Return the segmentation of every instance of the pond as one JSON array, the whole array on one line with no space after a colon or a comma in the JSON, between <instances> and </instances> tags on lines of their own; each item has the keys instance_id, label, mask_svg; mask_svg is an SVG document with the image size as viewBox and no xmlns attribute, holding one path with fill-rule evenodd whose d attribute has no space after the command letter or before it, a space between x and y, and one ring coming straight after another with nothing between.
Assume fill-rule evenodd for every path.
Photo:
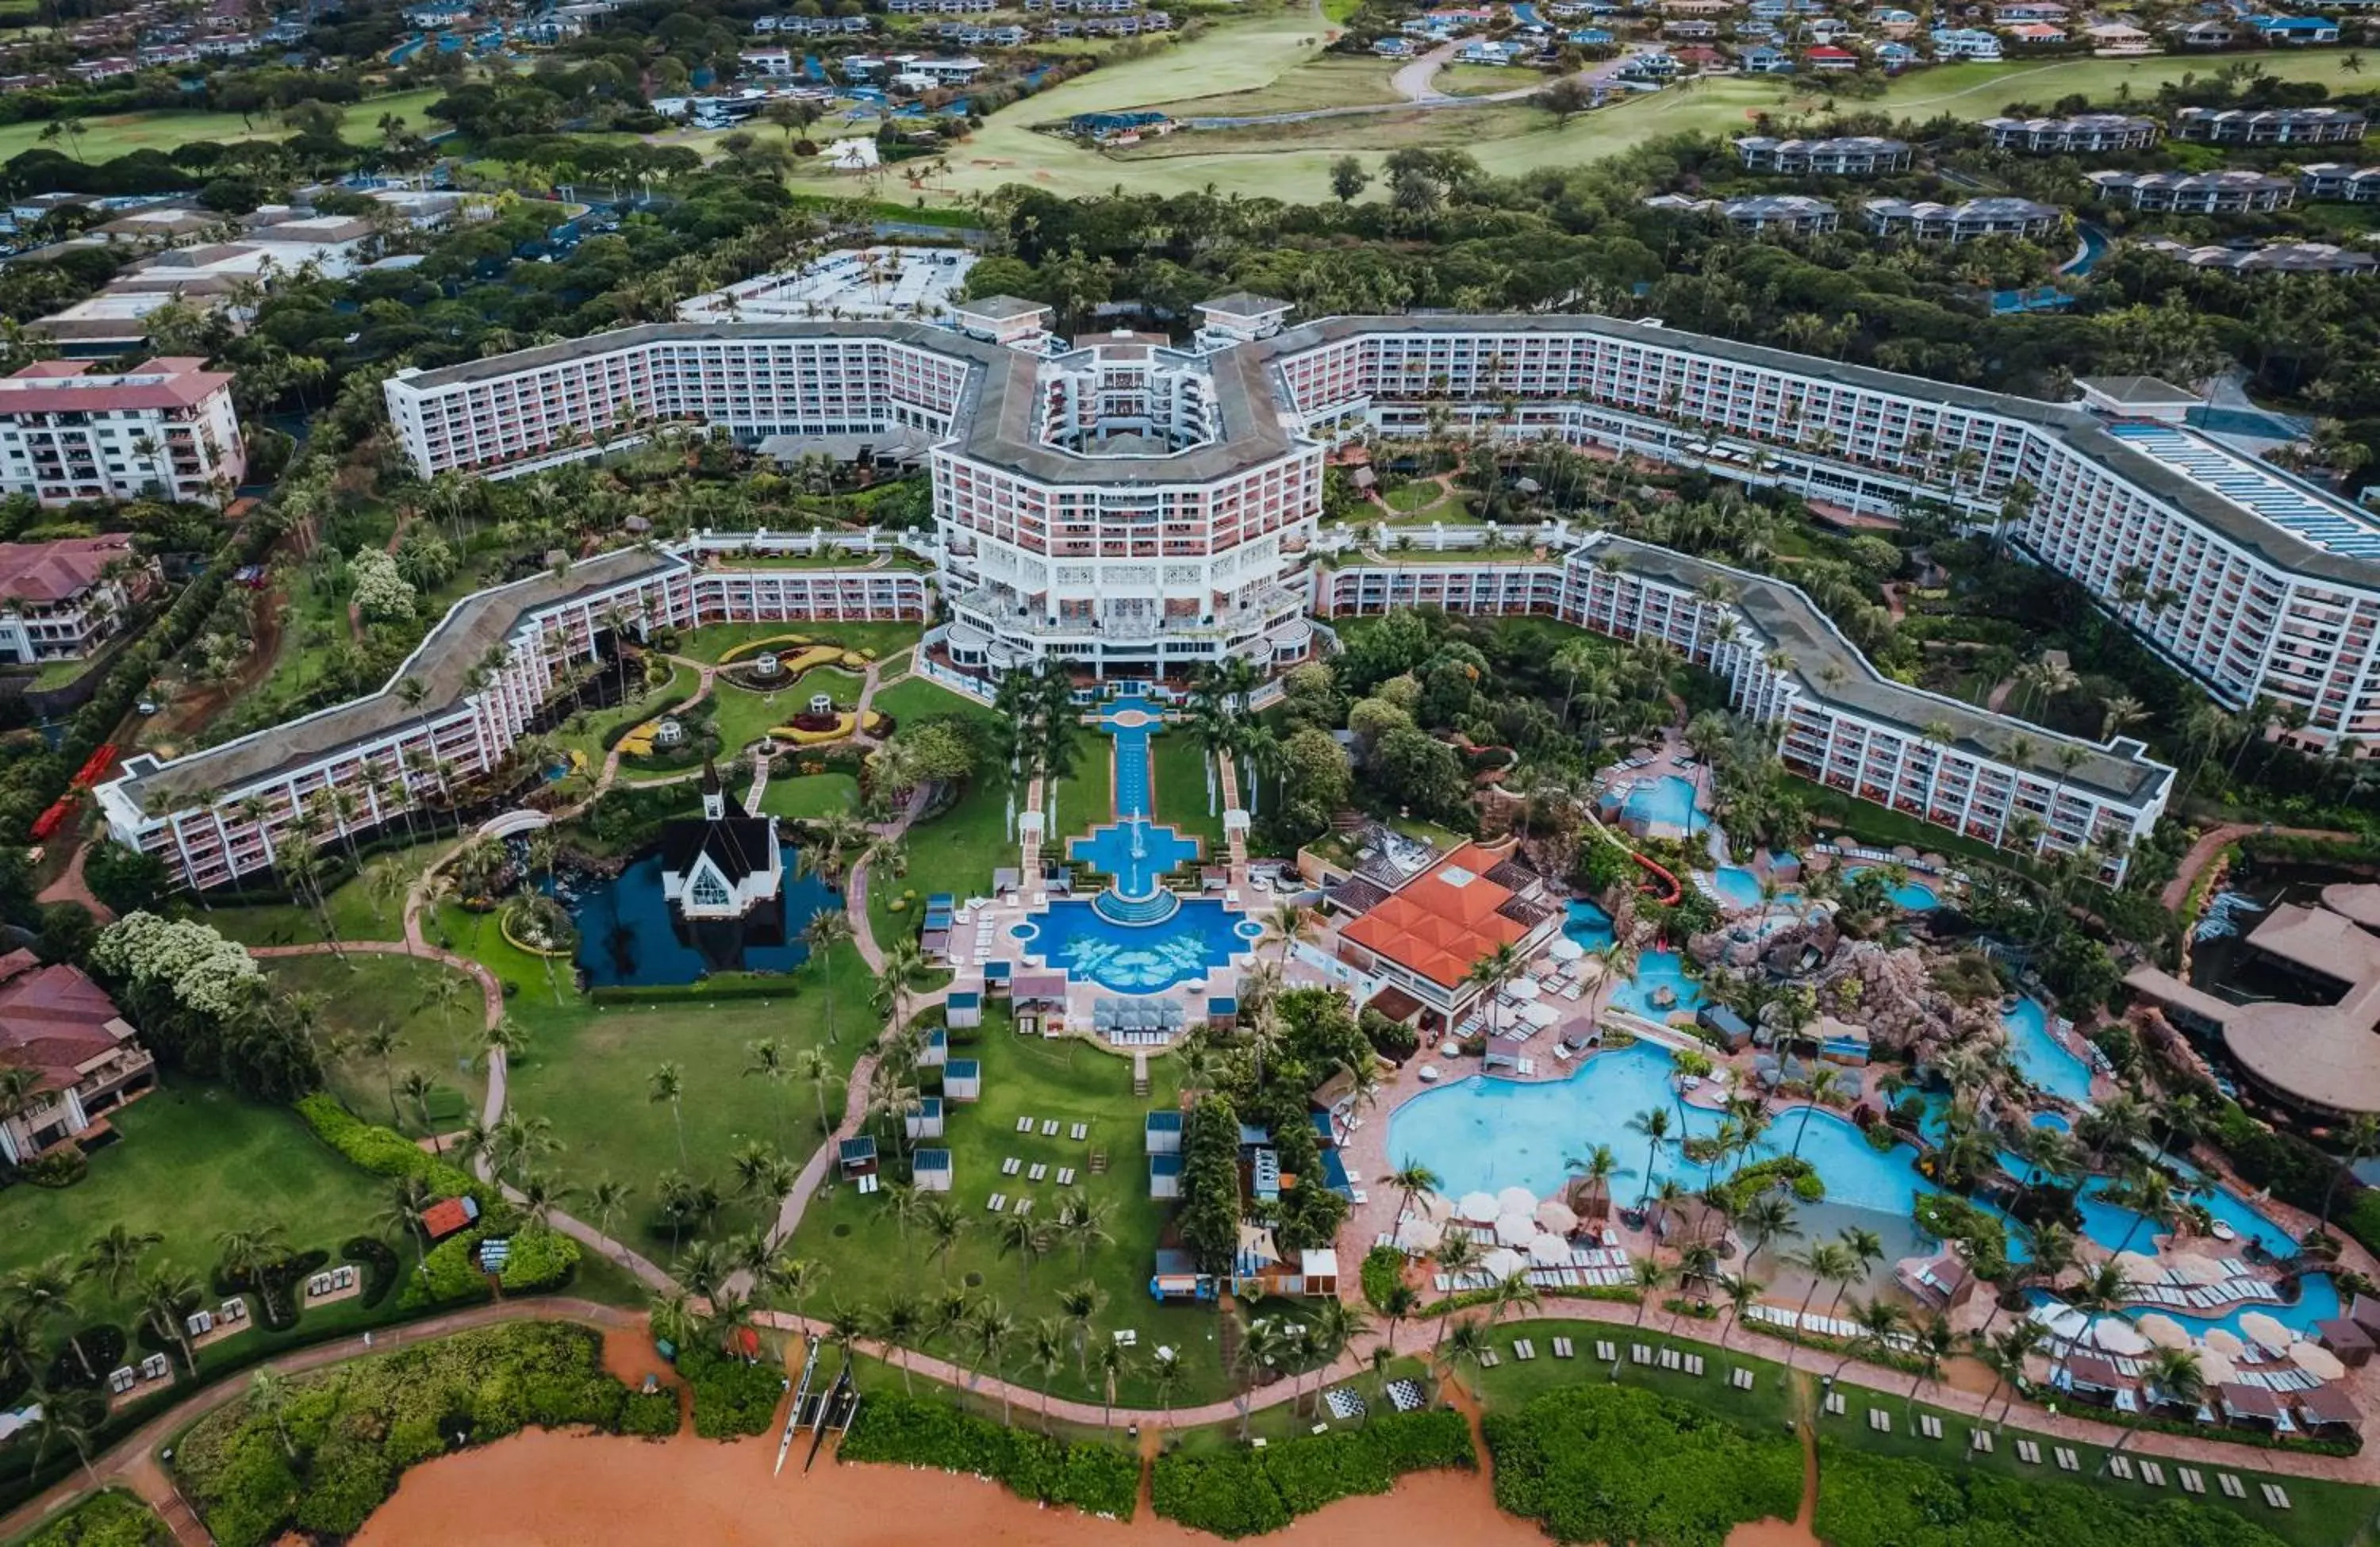
<instances>
[{"instance_id":1,"label":"pond","mask_svg":"<svg viewBox=\"0 0 2380 1547\"><path fill-rule=\"evenodd\" d=\"M794 844L783 844L785 882L780 897L736 920L707 920L689 925L663 897L658 852L633 860L615 879L586 884L576 902L572 915L581 936L577 961L590 987L685 984L724 970L789 973L805 965L810 953L800 936L817 912L842 907L841 896L801 866Z\"/></svg>"}]
</instances>

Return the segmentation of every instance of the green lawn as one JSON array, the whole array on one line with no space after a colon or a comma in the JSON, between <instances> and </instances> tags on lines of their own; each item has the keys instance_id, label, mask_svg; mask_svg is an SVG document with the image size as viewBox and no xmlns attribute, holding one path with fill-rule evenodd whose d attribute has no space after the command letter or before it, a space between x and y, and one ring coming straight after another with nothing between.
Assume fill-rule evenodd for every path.
<instances>
[{"instance_id":1,"label":"green lawn","mask_svg":"<svg viewBox=\"0 0 2380 1547\"><path fill-rule=\"evenodd\" d=\"M265 113L246 120L237 113L140 111L85 118L86 131L77 142L60 139L44 144L40 136L44 124L31 120L0 128L0 159L7 159L33 148L52 148L93 163L148 148L166 152L190 142L285 138L290 132ZM427 88L368 98L344 109L343 137L356 144L377 142L380 117L392 113L419 131L438 128L425 114L426 107L446 94L445 88Z\"/></svg>"},{"instance_id":2,"label":"green lawn","mask_svg":"<svg viewBox=\"0 0 2380 1547\"><path fill-rule=\"evenodd\" d=\"M783 993L765 999L694 1000L642 1005L598 1006L563 982L564 1005L556 1006L541 968L504 944L491 926L476 953L519 987L511 1012L531 1036L528 1054L511 1066L511 1108L549 1121L559 1148L540 1168L582 1191L606 1176L636 1189L629 1211L613 1224L621 1238L662 1259L670 1257L671 1233L658 1218L659 1178L671 1170L714 1183L731 1201L713 1224L715 1236L772 1219L775 1202L735 1198L730 1155L748 1141L759 1139L800 1163L819 1143L820 1090L804 1082L782 1087L746 1075L748 1043L774 1037L790 1051L817 1047L828 1052L833 1069L823 1091L828 1122L840 1118L842 1090L854 1056L877 1032L868 1002L874 981L855 949L845 944L833 955L833 1008L840 1046L827 1041L828 995L821 973L811 967L783 980ZM664 1062L677 1066L685 1084L678 1110L651 1099L650 1081Z\"/></svg>"},{"instance_id":3,"label":"green lawn","mask_svg":"<svg viewBox=\"0 0 2380 1547\"><path fill-rule=\"evenodd\" d=\"M434 836L425 814L418 829L423 843L367 857L358 875L331 891L326 910L341 940L399 940L403 938L403 897L411 881L432 856L454 842L451 829ZM187 899L173 905L188 916L212 926L227 937L253 946L316 943L325 940L320 919L310 905L291 904L204 907ZM335 840L328 847L345 859Z\"/></svg>"},{"instance_id":4,"label":"green lawn","mask_svg":"<svg viewBox=\"0 0 2380 1547\"><path fill-rule=\"evenodd\" d=\"M625 703L605 710L584 713L565 723L555 738L563 748L583 754L590 773L599 772L607 753L606 738L614 728L633 725L651 717L660 703L690 697L699 683L699 672L685 664L670 664L670 675L658 685L650 687Z\"/></svg>"},{"instance_id":5,"label":"green lawn","mask_svg":"<svg viewBox=\"0 0 2380 1547\"><path fill-rule=\"evenodd\" d=\"M1087 726L1076 742L1076 763L1074 773L1059 782L1056 803L1056 822L1049 831L1052 840L1066 841L1115 819L1113 739Z\"/></svg>"},{"instance_id":6,"label":"green lawn","mask_svg":"<svg viewBox=\"0 0 2380 1547\"><path fill-rule=\"evenodd\" d=\"M801 713L814 693L831 693L840 708L856 705L865 682L860 676L832 668L815 668L783 687L769 692L751 691L722 677L714 679L713 692L718 703L713 721L720 733L722 752L731 755Z\"/></svg>"},{"instance_id":7,"label":"green lawn","mask_svg":"<svg viewBox=\"0 0 2380 1547\"><path fill-rule=\"evenodd\" d=\"M1728 1349L1714 1346L1722 1328L1716 1322L1705 1343L1669 1338L1627 1326L1588 1322L1541 1321L1496 1328L1491 1339L1502 1361L1491 1370L1461 1371L1466 1383L1490 1406L1512 1406L1556 1386L1610 1379L1610 1367L1594 1359L1596 1341L1611 1341L1621 1352L1618 1380L1700 1406L1749 1429L1773 1431L1795 1414L1819 1412L1815 1380L1837 1368L1838 1357L1803 1351L1793 1372L1767 1356L1786 1346L1774 1339L1736 1332ZM2046 1485L2084 1486L2138 1504L2185 1497L2177 1490L2095 1476L2105 1448L2073 1443L2082 1470L2061 1474L2053 1464L2053 1441L2023 1430L2026 1408L2021 1404L1988 1456L1967 1449L1973 1418L1923 1402L1910 1404L1905 1378L1895 1392L1844 1386L1847 1412L1816 1419L1823 1441L1949 1467L1980 1468ZM2235 1471L2247 1485L2247 1500L2226 1500L2209 1477L2209 1493L2199 1502L2227 1506L2301 1547L2338 1547L2360 1540L2380 1500L2374 1490L2291 1477L2271 1479L2285 1485L2295 1505L2288 1514L2271 1510L2261 1502L2255 1449L2240 1446L2235 1463L2201 1469ZM1706 1372L1700 1378L1633 1362L1632 1346L1638 1343L1703 1355ZM1738 1392L1726 1384L1728 1370L1751 1369L1756 1381L1752 1392ZM2015 1441L2029 1436L2040 1445L2043 1461L2036 1467L2018 1458ZM1927 1413L1941 1419L1945 1439L1925 1439L1914 1418ZM1551 1358L1552 1336L1572 1338L1579 1357L1566 1361ZM1520 1335L1534 1341L1539 1358L1527 1363L1512 1358L1512 1344ZM1892 1419L1889 1433L1869 1428L1869 1409L1883 1409Z\"/></svg>"},{"instance_id":8,"label":"green lawn","mask_svg":"<svg viewBox=\"0 0 2380 1547\"><path fill-rule=\"evenodd\" d=\"M677 654L714 664L740 644L793 635L818 644L834 643L850 652L875 651L880 657L916 645L923 631L919 625L904 623L834 622L831 623L776 622L772 623L716 624L681 634Z\"/></svg>"},{"instance_id":9,"label":"green lawn","mask_svg":"<svg viewBox=\"0 0 2380 1547\"><path fill-rule=\"evenodd\" d=\"M162 1236L144 1265L172 1263L206 1278L217 1262L220 1233L270 1223L283 1226L291 1247L335 1251L346 1237L374 1231L373 1217L384 1202L385 1188L317 1141L292 1112L245 1102L222 1087L178 1079L107 1117L121 1138L93 1153L86 1179L64 1190L18 1186L0 1191L0 1234L10 1242L6 1261L29 1264L60 1253L76 1257L110 1224ZM93 1317L128 1321L132 1308L93 1281L79 1287L76 1302Z\"/></svg>"},{"instance_id":10,"label":"green lawn","mask_svg":"<svg viewBox=\"0 0 2380 1547\"><path fill-rule=\"evenodd\" d=\"M905 890L925 894L945 890L960 896L989 895L994 869L1016 867L1021 851L1008 834L1007 791L1004 779L979 777L969 782L951 807L909 830L905 842L909 857L908 874L901 878L873 877L868 891L870 926L880 944L916 931L917 912L913 908L894 913L888 905Z\"/></svg>"},{"instance_id":11,"label":"green lawn","mask_svg":"<svg viewBox=\"0 0 2380 1547\"><path fill-rule=\"evenodd\" d=\"M949 1196L966 1226L945 1262L935 1259L915 1226L905 1246L883 1192L869 1197L840 1186L814 1200L794 1242L795 1254L829 1263L829 1276L814 1308L878 1306L903 1290L927 1297L946 1285L979 1288L1014 1313L1022 1324L1056 1312L1055 1294L1088 1278L1107 1295L1092 1335L1102 1342L1116 1329L1135 1328L1144 1355L1161 1343L1183 1351L1185 1370L1174 1401L1186 1406L1226 1395L1214 1309L1157 1306L1147 1294L1152 1257L1170 1206L1148 1200L1142 1128L1147 1111L1174 1104L1175 1073L1169 1059L1153 1059L1151 1095L1131 1095L1131 1062L1072 1039L1050 1041L1015 1036L1001 1005L988 1011L980 1041L962 1052L981 1061L983 1100L950 1109L944 1141L953 1152L954 1186ZM1086 1266L1072 1246L1061 1245L1037 1263L1000 1253L986 1200L994 1190L1035 1202L1035 1218L1055 1220L1066 1195L1054 1179L1061 1165L1076 1170L1076 1186L1107 1209L1111 1243L1091 1247ZM1089 1140L1038 1137L1038 1119L1091 1124ZM1119 1386L1120 1404L1155 1405L1154 1387L1137 1375ZM1070 1365L1056 1379L1056 1395L1099 1400ZM1104 1151L1110 1164L1104 1175L1090 1174L1089 1156ZM1001 1163L1014 1156L1029 1169L1002 1177ZM1038 1120L1033 1136L1014 1131L1021 1115ZM1011 1373L1040 1383L1018 1356ZM1040 1183L1026 1179L1035 1163L1051 1168Z\"/></svg>"},{"instance_id":12,"label":"green lawn","mask_svg":"<svg viewBox=\"0 0 2380 1547\"><path fill-rule=\"evenodd\" d=\"M880 688L872 700L872 707L906 720L935 716L960 715L990 722L999 718L990 706L942 687L924 676L912 676Z\"/></svg>"},{"instance_id":13,"label":"green lawn","mask_svg":"<svg viewBox=\"0 0 2380 1547\"><path fill-rule=\"evenodd\" d=\"M1438 71L1431 83L1439 92L1458 96L1473 96L1532 91L1541 86L1546 79L1531 68L1481 65L1451 64Z\"/></svg>"},{"instance_id":14,"label":"green lawn","mask_svg":"<svg viewBox=\"0 0 2380 1547\"><path fill-rule=\"evenodd\" d=\"M1186 728L1176 725L1157 737L1151 746L1151 761L1157 818L1184 834L1201 839L1201 860L1215 861L1225 850L1220 788L1213 815L1208 812L1207 767L1208 759Z\"/></svg>"},{"instance_id":15,"label":"green lawn","mask_svg":"<svg viewBox=\"0 0 2380 1547\"><path fill-rule=\"evenodd\" d=\"M450 1132L475 1115L484 1096L485 1080L477 1062L482 1047L483 1004L479 984L468 976L431 960L359 954L344 959L326 956L278 958L261 964L278 989L322 995L324 1029L350 1045L382 1024L403 1038L383 1066L382 1061L352 1049L327 1062L331 1087L352 1111L416 1137L427 1131L414 1104L399 1094L392 1113L389 1083L402 1082L408 1071L419 1071L435 1082L428 1105L434 1131Z\"/></svg>"},{"instance_id":16,"label":"green lawn","mask_svg":"<svg viewBox=\"0 0 2380 1547\"><path fill-rule=\"evenodd\" d=\"M1298 65L1261 87L1187 99L1164 104L1162 110L1176 117L1235 116L1399 101L1390 80L1399 63L1377 58L1327 55Z\"/></svg>"},{"instance_id":17,"label":"green lawn","mask_svg":"<svg viewBox=\"0 0 2380 1547\"><path fill-rule=\"evenodd\" d=\"M849 774L830 773L808 775L772 776L763 794L761 810L787 820L818 818L834 810L852 810L857 807L860 794L857 779Z\"/></svg>"}]
</instances>

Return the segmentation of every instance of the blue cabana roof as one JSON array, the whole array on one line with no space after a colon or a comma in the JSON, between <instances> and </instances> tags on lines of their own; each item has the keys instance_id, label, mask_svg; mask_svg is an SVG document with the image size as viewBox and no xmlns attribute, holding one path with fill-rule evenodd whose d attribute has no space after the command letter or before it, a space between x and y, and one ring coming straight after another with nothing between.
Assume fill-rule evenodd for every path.
<instances>
[{"instance_id":1,"label":"blue cabana roof","mask_svg":"<svg viewBox=\"0 0 2380 1547\"><path fill-rule=\"evenodd\" d=\"M871 1159L876 1155L876 1141L871 1136L862 1135L841 1140L839 1146L839 1158L845 1163Z\"/></svg>"},{"instance_id":2,"label":"blue cabana roof","mask_svg":"<svg viewBox=\"0 0 2380 1547\"><path fill-rule=\"evenodd\" d=\"M980 1007L981 994L974 991L953 991L947 995L946 1005L951 1008L972 1009Z\"/></svg>"},{"instance_id":3,"label":"blue cabana roof","mask_svg":"<svg viewBox=\"0 0 2380 1547\"><path fill-rule=\"evenodd\" d=\"M952 1152L948 1148L918 1149L913 1154L913 1169L922 1172L949 1172L952 1168Z\"/></svg>"},{"instance_id":4,"label":"blue cabana roof","mask_svg":"<svg viewBox=\"0 0 2380 1547\"><path fill-rule=\"evenodd\" d=\"M1147 1115L1145 1131L1180 1131L1183 1127L1183 1115L1179 1111L1168 1112L1151 1112Z\"/></svg>"},{"instance_id":5,"label":"blue cabana roof","mask_svg":"<svg viewBox=\"0 0 2380 1547\"><path fill-rule=\"evenodd\" d=\"M1210 996L1207 1003L1207 1013L1210 1016L1237 1016L1237 1002L1234 996Z\"/></svg>"},{"instance_id":6,"label":"blue cabana roof","mask_svg":"<svg viewBox=\"0 0 2380 1547\"><path fill-rule=\"evenodd\" d=\"M1150 1173L1153 1176L1178 1175L1182 1171L1183 1157L1178 1154L1159 1154L1148 1157Z\"/></svg>"},{"instance_id":7,"label":"blue cabana roof","mask_svg":"<svg viewBox=\"0 0 2380 1547\"><path fill-rule=\"evenodd\" d=\"M949 1079L964 1079L979 1078L979 1062L973 1059L953 1059L946 1066L945 1078Z\"/></svg>"},{"instance_id":8,"label":"blue cabana roof","mask_svg":"<svg viewBox=\"0 0 2380 1547\"><path fill-rule=\"evenodd\" d=\"M984 975L988 983L1004 983L1011 980L1013 969L1013 964L1006 961L995 961L985 964Z\"/></svg>"}]
</instances>

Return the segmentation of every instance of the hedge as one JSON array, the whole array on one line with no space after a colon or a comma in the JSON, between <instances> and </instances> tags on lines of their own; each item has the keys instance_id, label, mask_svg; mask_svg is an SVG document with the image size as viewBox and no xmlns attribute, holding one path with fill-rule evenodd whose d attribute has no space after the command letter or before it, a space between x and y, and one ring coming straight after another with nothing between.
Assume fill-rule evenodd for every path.
<instances>
[{"instance_id":1,"label":"hedge","mask_svg":"<svg viewBox=\"0 0 2380 1547\"><path fill-rule=\"evenodd\" d=\"M1788 1433L1753 1433L1703 1409L1633 1386L1578 1385L1549 1391L1512 1412L1490 1411L1484 1419L1499 1506L1535 1520L1563 1541L1658 1542L1666 1547L1720 1547L1735 1526L1763 1518L1794 1518L1802 1493L1803 1460L1800 1444Z\"/></svg>"},{"instance_id":2,"label":"hedge","mask_svg":"<svg viewBox=\"0 0 2380 1547\"><path fill-rule=\"evenodd\" d=\"M840 1460L907 1464L973 1475L1001 1483L1019 1497L1128 1521L1135 1509L1139 1466L1133 1454L1116 1445L1088 1442L1069 1444L1050 1437L993 1423L942 1402L902 1396L871 1395L864 1402L839 1448Z\"/></svg>"},{"instance_id":3,"label":"hedge","mask_svg":"<svg viewBox=\"0 0 2380 1547\"><path fill-rule=\"evenodd\" d=\"M601 740L601 749L608 753L639 725L656 721L681 707L691 695L685 691L666 695L640 715L628 719L606 731Z\"/></svg>"},{"instance_id":4,"label":"hedge","mask_svg":"<svg viewBox=\"0 0 2380 1547\"><path fill-rule=\"evenodd\" d=\"M674 1399L634 1393L602 1369L602 1336L592 1329L563 1323L519 1322L467 1331L433 1343L288 1379L278 1422L247 1395L204 1417L180 1440L172 1465L181 1489L221 1547L259 1547L294 1529L327 1536L351 1535L387 1499L406 1468L448 1451L455 1443L485 1443L531 1427L589 1426L611 1432L663 1433L674 1429Z\"/></svg>"},{"instance_id":5,"label":"hedge","mask_svg":"<svg viewBox=\"0 0 2380 1547\"><path fill-rule=\"evenodd\" d=\"M299 1099L294 1105L313 1133L351 1163L374 1175L390 1177L419 1177L442 1197L475 1196L484 1210L499 1201L492 1190L458 1166L425 1151L393 1129L361 1120L326 1093L318 1092Z\"/></svg>"},{"instance_id":6,"label":"hedge","mask_svg":"<svg viewBox=\"0 0 2380 1547\"><path fill-rule=\"evenodd\" d=\"M477 1251L482 1232L471 1229L450 1236L431 1249L423 1259L420 1272L407 1278L398 1302L401 1310L412 1310L489 1298L492 1293L487 1275L479 1265Z\"/></svg>"},{"instance_id":7,"label":"hedge","mask_svg":"<svg viewBox=\"0 0 2380 1547\"><path fill-rule=\"evenodd\" d=\"M1942 1468L1923 1461L1885 1457L1823 1441L1815 1534L1836 1547L2076 1547L2080 1544L2131 1541L2164 1547L2283 1547L2280 1538L2229 1510L2173 1497L2138 1504L2071 1483Z\"/></svg>"},{"instance_id":8,"label":"hedge","mask_svg":"<svg viewBox=\"0 0 2380 1547\"><path fill-rule=\"evenodd\" d=\"M606 985L591 989L589 997L599 1005L634 1005L674 1002L765 999L793 999L798 995L798 984L785 976L740 973L714 974L686 984Z\"/></svg>"},{"instance_id":9,"label":"hedge","mask_svg":"<svg viewBox=\"0 0 2380 1547\"><path fill-rule=\"evenodd\" d=\"M1238 1537L1272 1531L1343 1497L1388 1492L1397 1477L1407 1472L1476 1465L1467 1422L1459 1411L1440 1410L1378 1417L1360 1429L1293 1438L1268 1446L1202 1458L1169 1455L1157 1461L1152 1479L1152 1504L1157 1515L1218 1536Z\"/></svg>"},{"instance_id":10,"label":"hedge","mask_svg":"<svg viewBox=\"0 0 2380 1547\"><path fill-rule=\"evenodd\" d=\"M783 1370L771 1363L747 1363L699 1342L680 1351L676 1367L692 1393L695 1433L704 1438L725 1439L766 1432L771 1428L777 1403L785 1387Z\"/></svg>"},{"instance_id":11,"label":"hedge","mask_svg":"<svg viewBox=\"0 0 2380 1547\"><path fill-rule=\"evenodd\" d=\"M503 1289L509 1294L525 1294L554 1289L569 1282L582 1255L577 1241L543 1224L531 1224L513 1234L508 1240L509 1255L499 1277Z\"/></svg>"},{"instance_id":12,"label":"hedge","mask_svg":"<svg viewBox=\"0 0 2380 1547\"><path fill-rule=\"evenodd\" d=\"M175 1539L161 1518L138 1498L123 1490L110 1489L94 1495L23 1539L18 1547L166 1547Z\"/></svg>"}]
</instances>

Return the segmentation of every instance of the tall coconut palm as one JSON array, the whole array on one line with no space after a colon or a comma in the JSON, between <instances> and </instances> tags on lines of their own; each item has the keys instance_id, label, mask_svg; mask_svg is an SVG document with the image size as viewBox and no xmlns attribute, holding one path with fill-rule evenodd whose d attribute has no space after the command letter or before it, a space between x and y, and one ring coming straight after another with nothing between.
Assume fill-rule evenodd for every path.
<instances>
[{"instance_id":1,"label":"tall coconut palm","mask_svg":"<svg viewBox=\"0 0 2380 1547\"><path fill-rule=\"evenodd\" d=\"M688 1163L683 1122L682 1103L685 1087L684 1075L679 1066L674 1061L664 1061L650 1076L648 1082L649 1101L656 1104L666 1102L671 1108L681 1169Z\"/></svg>"}]
</instances>

